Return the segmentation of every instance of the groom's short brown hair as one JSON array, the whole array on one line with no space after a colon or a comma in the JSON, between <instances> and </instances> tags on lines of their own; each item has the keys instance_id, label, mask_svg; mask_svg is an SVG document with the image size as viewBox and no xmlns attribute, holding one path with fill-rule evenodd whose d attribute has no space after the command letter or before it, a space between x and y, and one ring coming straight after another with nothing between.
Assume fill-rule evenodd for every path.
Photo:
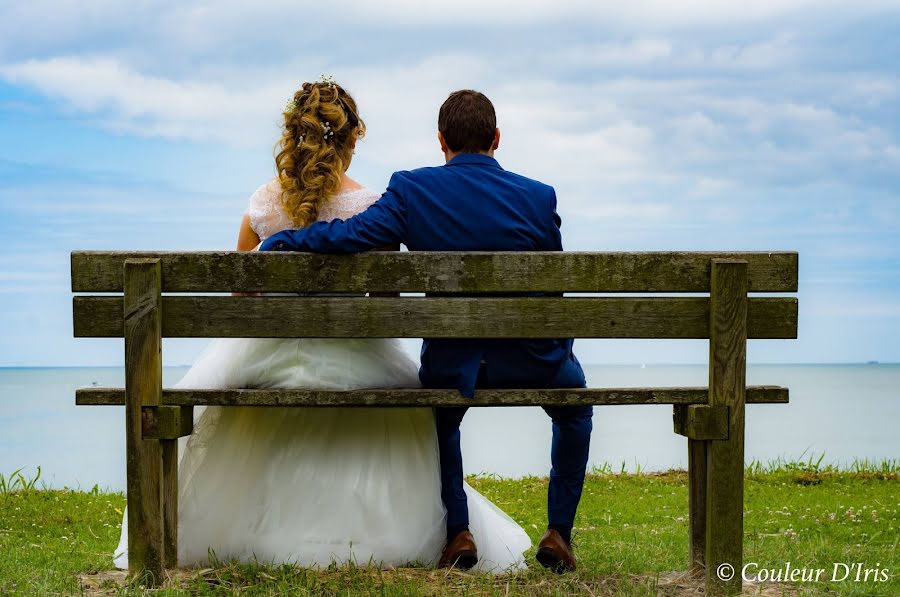
<instances>
[{"instance_id":1,"label":"groom's short brown hair","mask_svg":"<svg viewBox=\"0 0 900 597\"><path fill-rule=\"evenodd\" d=\"M489 151L493 145L496 127L496 116L494 106L485 95L477 91L466 89L452 92L439 109L438 128L450 150L459 153L476 153Z\"/></svg>"}]
</instances>

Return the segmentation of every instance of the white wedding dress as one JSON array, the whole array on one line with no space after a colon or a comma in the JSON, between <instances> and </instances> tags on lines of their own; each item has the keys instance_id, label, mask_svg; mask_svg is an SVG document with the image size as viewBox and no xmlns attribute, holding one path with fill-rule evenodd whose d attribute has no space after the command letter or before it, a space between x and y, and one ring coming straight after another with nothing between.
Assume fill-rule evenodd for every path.
<instances>
[{"instance_id":1,"label":"white wedding dress","mask_svg":"<svg viewBox=\"0 0 900 597\"><path fill-rule=\"evenodd\" d=\"M233 560L296 564L313 567L347 563L380 565L435 564L444 545L445 511L440 496L439 455L431 408L328 408L210 407L195 409L195 432L180 445L178 558L181 566L207 566L212 552L219 561ZM393 339L218 339L214 339L179 383L177 388L295 388L340 389L418 387L417 365ZM521 526L466 484L471 529L479 549L479 570L498 572L525 568L523 553L532 544ZM248 211L252 228L261 239L292 226L280 204L278 183L274 179L251 195ZM319 220L350 217L371 205L379 196L366 189L340 192L322 207ZM118 568L127 568L127 512L114 562Z\"/></svg>"}]
</instances>

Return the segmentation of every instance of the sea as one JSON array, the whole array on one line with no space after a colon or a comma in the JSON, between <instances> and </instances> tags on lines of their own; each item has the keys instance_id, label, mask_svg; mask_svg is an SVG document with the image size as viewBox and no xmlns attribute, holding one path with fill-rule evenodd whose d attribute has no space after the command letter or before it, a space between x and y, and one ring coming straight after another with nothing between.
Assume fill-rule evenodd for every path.
<instances>
[{"instance_id":1,"label":"sea","mask_svg":"<svg viewBox=\"0 0 900 597\"><path fill-rule=\"evenodd\" d=\"M747 405L746 461L809 460L848 466L856 460L900 459L900 364L838 364L748 365L747 383L790 387L790 404ZM26 477L35 477L40 466L40 484L53 488L123 490L125 483L124 407L111 406L75 406L75 389L80 387L125 385L122 367L102 368L0 368L0 474L9 475L20 468ZM550 464L551 422L540 408L472 408L461 427L466 473L516 477L548 474ZM631 471L655 471L687 467L687 441L672 432L672 406L595 406L590 455L590 466ZM589 387L706 386L707 365L586 365ZM164 371L164 386L172 386L187 371L187 367L167 367Z\"/></svg>"}]
</instances>

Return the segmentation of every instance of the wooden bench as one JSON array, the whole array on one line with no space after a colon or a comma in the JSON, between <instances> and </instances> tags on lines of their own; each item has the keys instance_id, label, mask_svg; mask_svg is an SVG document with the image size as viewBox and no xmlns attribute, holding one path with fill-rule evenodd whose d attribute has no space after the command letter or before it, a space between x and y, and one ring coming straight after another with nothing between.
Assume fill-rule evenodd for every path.
<instances>
[{"instance_id":1,"label":"wooden bench","mask_svg":"<svg viewBox=\"0 0 900 597\"><path fill-rule=\"evenodd\" d=\"M488 406L674 404L674 431L688 438L690 567L706 571L707 587L715 593L739 591L742 559L745 403L787 403L788 389L774 386L745 386L746 339L796 339L798 307L796 297L748 297L748 293L796 293L799 257L793 252L751 253L648 252L632 253L450 253L376 252L348 257L290 253L183 252L177 253L73 252L71 260L73 293L117 293L114 296L74 296L74 336L125 338L126 388L85 388L75 394L79 405L126 405L127 488L130 571L159 580L165 568L177 566L177 438L191 433L193 405L324 406ZM470 400L451 390L426 389L333 391L295 389L171 390L162 388L161 338L167 337L627 338L709 339L709 386L705 387L513 390L481 390ZM233 293L353 293L357 296L229 296ZM722 582L715 573L721 563L731 564L737 572L730 582ZM576 293L582 296L496 296L496 294L533 292ZM440 296L359 296L363 293L434 293ZM614 296L625 293L675 296Z\"/></svg>"}]
</instances>

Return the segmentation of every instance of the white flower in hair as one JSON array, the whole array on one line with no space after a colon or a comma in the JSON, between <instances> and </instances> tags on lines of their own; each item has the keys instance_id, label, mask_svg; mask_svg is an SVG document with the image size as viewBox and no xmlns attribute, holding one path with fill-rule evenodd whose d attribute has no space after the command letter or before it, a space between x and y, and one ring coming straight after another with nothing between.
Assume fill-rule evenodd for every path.
<instances>
[{"instance_id":1,"label":"white flower in hair","mask_svg":"<svg viewBox=\"0 0 900 597\"><path fill-rule=\"evenodd\" d=\"M330 86L330 87L334 88L336 84L335 79L331 75L321 74L317 82L318 83Z\"/></svg>"},{"instance_id":2,"label":"white flower in hair","mask_svg":"<svg viewBox=\"0 0 900 597\"><path fill-rule=\"evenodd\" d=\"M296 112L299 108L297 101L293 98L287 102L284 109L284 113L292 113Z\"/></svg>"},{"instance_id":3,"label":"white flower in hair","mask_svg":"<svg viewBox=\"0 0 900 597\"><path fill-rule=\"evenodd\" d=\"M322 128L323 132L323 138L330 139L334 137L334 131L332 130L331 123L325 120L320 120L320 124Z\"/></svg>"}]
</instances>

